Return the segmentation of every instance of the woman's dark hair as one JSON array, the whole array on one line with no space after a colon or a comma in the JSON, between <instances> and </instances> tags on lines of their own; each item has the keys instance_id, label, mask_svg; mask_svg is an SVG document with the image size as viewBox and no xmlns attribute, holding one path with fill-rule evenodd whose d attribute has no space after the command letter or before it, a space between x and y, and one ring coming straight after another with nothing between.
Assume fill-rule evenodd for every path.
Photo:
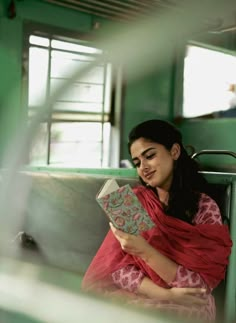
<instances>
[{"instance_id":1,"label":"woman's dark hair","mask_svg":"<svg viewBox=\"0 0 236 323\"><path fill-rule=\"evenodd\" d=\"M169 122L157 119L153 120L149 120L139 124L132 129L129 135L128 149L130 154L130 149L133 142L140 138L144 138L153 142L159 143L169 150L171 149L174 143L178 143L180 145L181 151L179 158L175 161L173 181L169 193L169 199L168 206L164 206L165 211L169 215L187 222L192 223L192 220L198 209L198 204L200 196L200 193L208 193L209 189L208 183L199 171L199 164L189 156L182 143L182 136L179 130ZM140 179L143 185L145 184L140 177ZM150 188L156 193L158 192L152 188Z\"/></svg>"}]
</instances>

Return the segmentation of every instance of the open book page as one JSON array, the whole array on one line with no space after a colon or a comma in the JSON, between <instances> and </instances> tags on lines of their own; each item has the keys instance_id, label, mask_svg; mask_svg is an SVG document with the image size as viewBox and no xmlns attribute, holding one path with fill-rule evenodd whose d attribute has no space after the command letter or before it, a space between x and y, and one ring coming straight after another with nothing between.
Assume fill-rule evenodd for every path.
<instances>
[{"instance_id":1,"label":"open book page","mask_svg":"<svg viewBox=\"0 0 236 323\"><path fill-rule=\"evenodd\" d=\"M113 180L108 182L110 183L105 183L102 188L97 195L96 199L99 204L104 210L109 219L113 224L117 228L125 232L134 234L138 234L143 231L149 230L155 225L142 205L129 184L119 187L117 183L115 186ZM116 185L118 186L115 190Z\"/></svg>"},{"instance_id":2,"label":"open book page","mask_svg":"<svg viewBox=\"0 0 236 323\"><path fill-rule=\"evenodd\" d=\"M118 189L119 187L119 186L115 179L110 179L105 182L105 183L102 187L100 191L97 196L97 198L100 198L104 196L105 195L109 194L114 191Z\"/></svg>"}]
</instances>

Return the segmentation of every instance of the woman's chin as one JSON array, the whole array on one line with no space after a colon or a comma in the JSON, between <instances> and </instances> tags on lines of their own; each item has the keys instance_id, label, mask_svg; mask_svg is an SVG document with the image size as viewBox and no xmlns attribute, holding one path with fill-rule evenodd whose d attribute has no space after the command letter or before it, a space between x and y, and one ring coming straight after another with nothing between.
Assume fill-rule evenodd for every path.
<instances>
[{"instance_id":1,"label":"woman's chin","mask_svg":"<svg viewBox=\"0 0 236 323\"><path fill-rule=\"evenodd\" d=\"M149 180L146 185L148 186L146 187L150 187L154 188L158 185L157 184L155 181Z\"/></svg>"}]
</instances>

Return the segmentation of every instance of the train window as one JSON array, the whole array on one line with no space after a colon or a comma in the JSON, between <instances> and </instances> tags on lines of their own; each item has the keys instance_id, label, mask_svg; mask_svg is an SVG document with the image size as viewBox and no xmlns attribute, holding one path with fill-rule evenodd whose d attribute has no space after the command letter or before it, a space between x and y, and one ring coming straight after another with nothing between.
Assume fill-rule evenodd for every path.
<instances>
[{"instance_id":1,"label":"train window","mask_svg":"<svg viewBox=\"0 0 236 323\"><path fill-rule=\"evenodd\" d=\"M29 120L45 103L48 97L52 95L58 88L63 89L55 101L49 117L40 125L29 158L30 165L42 165L88 167L109 167L109 141L111 129L111 102L112 80L112 68L110 63L95 58L102 57L103 51L85 42L79 43L35 35L31 34L28 40L28 102ZM72 80L70 84L64 88L74 71L85 68L86 72Z\"/></svg>"},{"instance_id":2,"label":"train window","mask_svg":"<svg viewBox=\"0 0 236 323\"><path fill-rule=\"evenodd\" d=\"M236 56L232 54L218 51L207 48L190 45L188 46L184 64L184 86L183 109L183 116L187 118L203 116L236 116L236 111L232 110L236 107Z\"/></svg>"}]
</instances>

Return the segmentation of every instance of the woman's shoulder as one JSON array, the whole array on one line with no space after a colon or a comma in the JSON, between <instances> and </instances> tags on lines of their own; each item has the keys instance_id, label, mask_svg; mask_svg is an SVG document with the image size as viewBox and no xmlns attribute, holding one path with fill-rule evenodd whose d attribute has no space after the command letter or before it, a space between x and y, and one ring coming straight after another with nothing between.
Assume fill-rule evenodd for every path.
<instances>
[{"instance_id":1,"label":"woman's shoulder","mask_svg":"<svg viewBox=\"0 0 236 323\"><path fill-rule=\"evenodd\" d=\"M133 187L133 191L136 193L137 192L141 192L147 189L146 188L144 185L138 184Z\"/></svg>"},{"instance_id":2,"label":"woman's shoulder","mask_svg":"<svg viewBox=\"0 0 236 323\"><path fill-rule=\"evenodd\" d=\"M134 187L133 186L133 191L138 197L138 198L142 200L142 199L147 200L152 200L159 201L158 197L157 196L153 190L149 187L147 187L141 184L139 184Z\"/></svg>"},{"instance_id":3,"label":"woman's shoulder","mask_svg":"<svg viewBox=\"0 0 236 323\"><path fill-rule=\"evenodd\" d=\"M204 193L201 193L198 206L198 211L196 215L193 220L194 225L195 224L215 224L217 223L222 224L222 219L220 210L215 200L208 195Z\"/></svg>"},{"instance_id":4,"label":"woman's shoulder","mask_svg":"<svg viewBox=\"0 0 236 323\"><path fill-rule=\"evenodd\" d=\"M153 195L154 193L154 192L150 187L142 185L143 184L138 184L132 188L135 194L138 195L151 195L149 194Z\"/></svg>"}]
</instances>

